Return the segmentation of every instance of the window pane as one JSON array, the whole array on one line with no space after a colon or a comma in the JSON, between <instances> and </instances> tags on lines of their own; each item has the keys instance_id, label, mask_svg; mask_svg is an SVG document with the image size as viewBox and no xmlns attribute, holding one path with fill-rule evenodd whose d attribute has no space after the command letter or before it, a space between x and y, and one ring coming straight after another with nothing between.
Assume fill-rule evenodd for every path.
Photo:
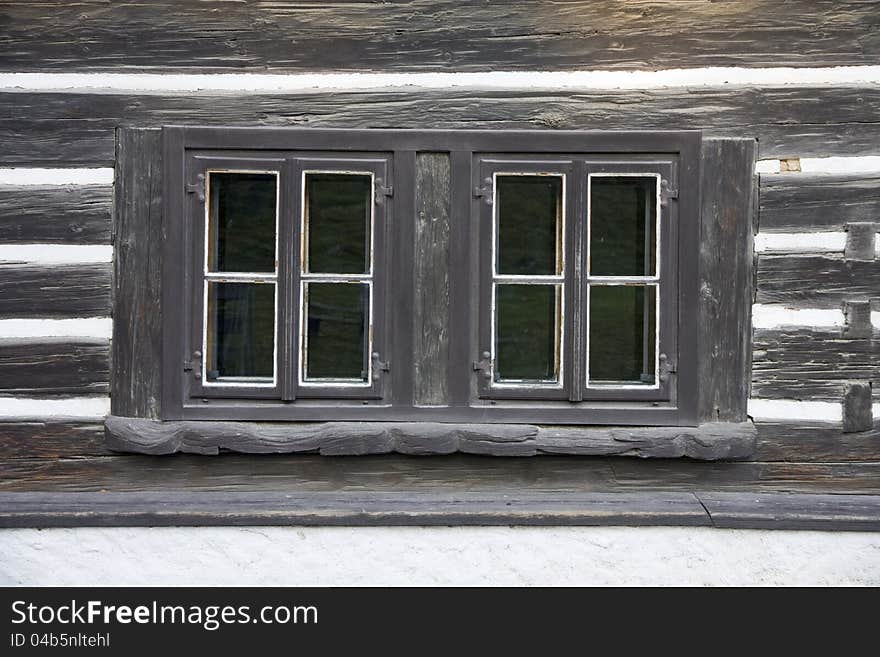
<instances>
[{"instance_id":1,"label":"window pane","mask_svg":"<svg viewBox=\"0 0 880 657\"><path fill-rule=\"evenodd\" d=\"M308 380L325 379L366 382L368 376L369 286L365 284L311 282L306 284L307 323L305 340L306 370L304 378Z\"/></svg>"},{"instance_id":2,"label":"window pane","mask_svg":"<svg viewBox=\"0 0 880 657\"><path fill-rule=\"evenodd\" d=\"M655 381L656 335L655 311L656 307L656 286L607 286L591 285L590 289L589 306L589 380L594 383L617 383L654 385Z\"/></svg>"},{"instance_id":3,"label":"window pane","mask_svg":"<svg viewBox=\"0 0 880 657\"><path fill-rule=\"evenodd\" d=\"M559 343L560 329L559 306L560 287L556 285L535 285L499 284L496 288L496 357L494 371L495 381L514 380L546 381L558 379Z\"/></svg>"},{"instance_id":4,"label":"window pane","mask_svg":"<svg viewBox=\"0 0 880 657\"><path fill-rule=\"evenodd\" d=\"M655 272L656 232L656 190L657 177L591 176L590 183L590 273L596 276L653 276Z\"/></svg>"},{"instance_id":5,"label":"window pane","mask_svg":"<svg viewBox=\"0 0 880 657\"><path fill-rule=\"evenodd\" d=\"M238 272L275 272L276 190L277 177L273 174L241 173L209 173L211 202L208 243L209 271Z\"/></svg>"},{"instance_id":6,"label":"window pane","mask_svg":"<svg viewBox=\"0 0 880 657\"><path fill-rule=\"evenodd\" d=\"M499 274L526 275L554 275L562 272L562 250L561 246L562 222L562 180L561 176L517 175L499 175L496 180L497 189L498 253L497 270Z\"/></svg>"},{"instance_id":7,"label":"window pane","mask_svg":"<svg viewBox=\"0 0 880 657\"><path fill-rule=\"evenodd\" d=\"M372 176L357 174L312 173L306 175L306 217L307 247L305 271L312 273L356 274L370 272L370 227L372 203Z\"/></svg>"},{"instance_id":8,"label":"window pane","mask_svg":"<svg viewBox=\"0 0 880 657\"><path fill-rule=\"evenodd\" d=\"M274 344L275 284L237 283L212 283L208 283L207 370L208 381L224 377L255 377L272 379L274 370Z\"/></svg>"}]
</instances>

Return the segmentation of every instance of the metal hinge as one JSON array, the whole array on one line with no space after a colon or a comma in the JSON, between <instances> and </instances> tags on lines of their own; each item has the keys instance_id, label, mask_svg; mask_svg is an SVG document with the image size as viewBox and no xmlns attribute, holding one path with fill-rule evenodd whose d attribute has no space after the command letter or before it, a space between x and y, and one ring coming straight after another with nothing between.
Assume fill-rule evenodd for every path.
<instances>
[{"instance_id":1,"label":"metal hinge","mask_svg":"<svg viewBox=\"0 0 880 657\"><path fill-rule=\"evenodd\" d=\"M390 371L390 361L381 361L379 352L373 352L371 357L373 370L373 380L378 381L381 375L381 372L386 372Z\"/></svg>"},{"instance_id":2,"label":"metal hinge","mask_svg":"<svg viewBox=\"0 0 880 657\"><path fill-rule=\"evenodd\" d=\"M492 205L493 199L492 179L488 177L484 179L484 186L480 187L479 186L474 189L474 198L482 198L487 205Z\"/></svg>"},{"instance_id":3,"label":"metal hinge","mask_svg":"<svg viewBox=\"0 0 880 657\"><path fill-rule=\"evenodd\" d=\"M678 199L678 190L670 187L670 183L666 179L662 179L660 185L661 185L660 192L660 200L661 206L668 206L668 199Z\"/></svg>"},{"instance_id":4,"label":"metal hinge","mask_svg":"<svg viewBox=\"0 0 880 657\"><path fill-rule=\"evenodd\" d=\"M482 376L487 379L491 379L491 354L487 350L481 353L482 360L472 362L473 371L478 372L482 372Z\"/></svg>"},{"instance_id":5,"label":"metal hinge","mask_svg":"<svg viewBox=\"0 0 880 657\"><path fill-rule=\"evenodd\" d=\"M384 186L382 178L377 178L375 184L375 201L376 205L382 205L385 197L393 197L393 186Z\"/></svg>"},{"instance_id":6,"label":"metal hinge","mask_svg":"<svg viewBox=\"0 0 880 657\"><path fill-rule=\"evenodd\" d=\"M196 193L200 202L205 200L205 174L198 174L195 183L186 183L186 193Z\"/></svg>"},{"instance_id":7,"label":"metal hinge","mask_svg":"<svg viewBox=\"0 0 880 657\"><path fill-rule=\"evenodd\" d=\"M674 360L670 359L666 354L659 354L659 379L662 384L668 381L671 374L677 373L677 366Z\"/></svg>"},{"instance_id":8,"label":"metal hinge","mask_svg":"<svg viewBox=\"0 0 880 657\"><path fill-rule=\"evenodd\" d=\"M193 376L196 380L201 378L201 359L202 355L200 351L194 351L191 360L184 360L183 367L184 371L193 371Z\"/></svg>"}]
</instances>

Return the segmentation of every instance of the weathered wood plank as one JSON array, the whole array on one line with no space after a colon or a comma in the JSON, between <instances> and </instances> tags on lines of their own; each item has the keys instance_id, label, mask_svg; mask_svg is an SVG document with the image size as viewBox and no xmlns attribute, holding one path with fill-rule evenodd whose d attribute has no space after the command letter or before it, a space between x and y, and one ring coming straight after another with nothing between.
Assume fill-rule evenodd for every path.
<instances>
[{"instance_id":1,"label":"weathered wood plank","mask_svg":"<svg viewBox=\"0 0 880 657\"><path fill-rule=\"evenodd\" d=\"M116 181L114 264L114 306L111 403L113 412L123 416L159 418L161 393L162 316L161 295L162 265L162 190L161 133L157 130L120 129L118 137Z\"/></svg>"},{"instance_id":2,"label":"weathered wood plank","mask_svg":"<svg viewBox=\"0 0 880 657\"><path fill-rule=\"evenodd\" d=\"M0 427L0 453L4 458L53 459L108 455L113 453L105 445L104 429L102 424L49 422L1 422Z\"/></svg>"},{"instance_id":3,"label":"weathered wood plank","mask_svg":"<svg viewBox=\"0 0 880 657\"><path fill-rule=\"evenodd\" d=\"M415 271L415 306L413 355L414 359L415 403L419 405L442 405L448 403L447 376L449 352L449 275L450 205L450 160L447 154L425 153L417 156L416 165Z\"/></svg>"},{"instance_id":4,"label":"weathered wood plank","mask_svg":"<svg viewBox=\"0 0 880 657\"><path fill-rule=\"evenodd\" d=\"M879 221L880 217L880 174L800 174L784 173L780 174L760 174L760 231L765 232L786 232L804 230L830 230L841 229L849 222Z\"/></svg>"},{"instance_id":5,"label":"weathered wood plank","mask_svg":"<svg viewBox=\"0 0 880 657\"><path fill-rule=\"evenodd\" d=\"M110 346L107 340L82 338L42 338L38 339L0 339L0 392L7 394L37 395L52 394L83 394L107 392L109 388L109 356Z\"/></svg>"},{"instance_id":6,"label":"weathered wood plank","mask_svg":"<svg viewBox=\"0 0 880 657\"><path fill-rule=\"evenodd\" d=\"M874 154L880 141L880 87L827 87L808 88L792 86L762 89L738 87L630 91L522 90L478 90L470 89L357 91L319 91L285 94L214 94L38 93L20 92L0 93L0 130L0 163L57 166L108 166L114 161L114 129L121 124L152 128L163 124L281 126L436 128L705 129L709 136L758 138L761 157Z\"/></svg>"},{"instance_id":7,"label":"weathered wood plank","mask_svg":"<svg viewBox=\"0 0 880 657\"><path fill-rule=\"evenodd\" d=\"M754 343L752 377L752 396L762 398L781 398L807 400L825 400L839 402L842 398L845 384L850 380L873 380L880 384L880 332L873 341L870 336L862 338L845 338L839 329L794 328L756 329L754 333Z\"/></svg>"},{"instance_id":8,"label":"weathered wood plank","mask_svg":"<svg viewBox=\"0 0 880 657\"><path fill-rule=\"evenodd\" d=\"M700 292L699 353L703 354L699 374L699 419L704 422L742 422L746 417L746 406L749 395L748 376L751 366L750 331L753 282L753 216L756 181L753 176L756 146L753 140L703 140L702 199L700 253Z\"/></svg>"},{"instance_id":9,"label":"weathered wood plank","mask_svg":"<svg viewBox=\"0 0 880 657\"><path fill-rule=\"evenodd\" d=\"M113 449L153 455L177 453L216 454L223 450L251 453L317 453L333 456L396 453L414 455L462 453L501 456L533 456L542 454L607 455L669 458L683 456L701 460L740 459L749 457L755 449L755 429L751 422L707 424L695 427L542 427L531 425L361 422L281 423L181 421L160 421L113 416L105 421L108 445Z\"/></svg>"},{"instance_id":10,"label":"weathered wood plank","mask_svg":"<svg viewBox=\"0 0 880 657\"><path fill-rule=\"evenodd\" d=\"M33 186L21 187L0 186L0 243L46 243L103 244L110 243L112 194L112 185L62 186Z\"/></svg>"},{"instance_id":11,"label":"weathered wood plank","mask_svg":"<svg viewBox=\"0 0 880 657\"><path fill-rule=\"evenodd\" d=\"M841 254L768 255L759 253L757 260L757 287L756 302L761 303L783 303L791 306L829 308L839 308L844 299L876 298L880 289L880 261L846 261Z\"/></svg>"},{"instance_id":12,"label":"weathered wood plank","mask_svg":"<svg viewBox=\"0 0 880 657\"><path fill-rule=\"evenodd\" d=\"M844 386L842 417L843 433L856 433L870 431L873 425L872 400L872 387L870 381L850 381Z\"/></svg>"},{"instance_id":13,"label":"weathered wood plank","mask_svg":"<svg viewBox=\"0 0 880 657\"><path fill-rule=\"evenodd\" d=\"M13 264L0 264L0 318L24 317L33 318L52 318L106 316L110 314L110 286L111 270L109 264L58 265L49 267Z\"/></svg>"},{"instance_id":14,"label":"weathered wood plank","mask_svg":"<svg viewBox=\"0 0 880 657\"><path fill-rule=\"evenodd\" d=\"M880 52L876 9L871 2L786 3L758 0L730 3L683 3L670 0L653 1L570 0L561 4L520 0L500 4L437 0L325 3L285 0L268 3L229 3L216 0L196 3L85 0L81 2L2 2L4 30L0 66L3 70L165 70L305 71L561 69L605 68L630 69L706 66L821 66L875 63Z\"/></svg>"},{"instance_id":15,"label":"weathered wood plank","mask_svg":"<svg viewBox=\"0 0 880 657\"><path fill-rule=\"evenodd\" d=\"M877 419L871 431L843 434L841 423L811 422L756 422L758 437L755 459L759 461L808 461L829 462L852 461L880 461L880 419Z\"/></svg>"}]
</instances>

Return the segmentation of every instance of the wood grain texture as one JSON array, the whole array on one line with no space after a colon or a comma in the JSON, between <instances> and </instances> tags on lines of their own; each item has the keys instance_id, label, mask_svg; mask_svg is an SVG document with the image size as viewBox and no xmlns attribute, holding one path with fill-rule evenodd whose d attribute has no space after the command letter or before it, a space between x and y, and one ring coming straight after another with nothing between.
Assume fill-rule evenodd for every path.
<instances>
[{"instance_id":1,"label":"wood grain texture","mask_svg":"<svg viewBox=\"0 0 880 657\"><path fill-rule=\"evenodd\" d=\"M849 222L877 221L880 216L880 174L784 174L760 174L760 231L765 232L787 232L803 230L840 230Z\"/></svg>"},{"instance_id":2,"label":"wood grain texture","mask_svg":"<svg viewBox=\"0 0 880 657\"><path fill-rule=\"evenodd\" d=\"M103 424L90 423L49 422L0 422L0 452L4 459L14 458L41 459L52 460L56 459L108 455L113 453L106 447Z\"/></svg>"},{"instance_id":3,"label":"wood grain texture","mask_svg":"<svg viewBox=\"0 0 880 657\"><path fill-rule=\"evenodd\" d=\"M843 397L842 422L843 432L848 434L871 431L873 424L872 401L872 387L870 381L850 381L844 386Z\"/></svg>"},{"instance_id":4,"label":"wood grain texture","mask_svg":"<svg viewBox=\"0 0 880 657\"><path fill-rule=\"evenodd\" d=\"M191 2L155 1L150 2L85 0L73 4L55 1L0 3L5 34L0 46L0 68L7 70L192 70L275 71L364 71L534 69L633 69L708 66L820 66L875 63L880 52L880 25L874 3L845 1L780 3L769 0L745 0L723 3L681 2L670 0L573 0L552 3L524 0L502 3L471 3L458 0L407 0L379 3L365 1L320 3L286 0L268 3Z\"/></svg>"},{"instance_id":5,"label":"wood grain texture","mask_svg":"<svg viewBox=\"0 0 880 657\"><path fill-rule=\"evenodd\" d=\"M843 434L841 423L815 422L770 422L764 421L756 422L758 437L755 459L759 461L806 461L829 462L856 461L880 461L880 419L877 419L871 431Z\"/></svg>"},{"instance_id":6,"label":"wood grain texture","mask_svg":"<svg viewBox=\"0 0 880 657\"><path fill-rule=\"evenodd\" d=\"M756 182L753 176L756 146L754 140L705 140L703 144L702 198L700 250L700 293L699 352L702 356L699 367L700 420L704 422L742 422L746 417L746 407L749 396L748 378L751 367L751 347L750 334L753 281L753 208ZM689 363L681 363L679 367L689 367Z\"/></svg>"},{"instance_id":7,"label":"wood grain texture","mask_svg":"<svg viewBox=\"0 0 880 657\"><path fill-rule=\"evenodd\" d=\"M668 458L683 456L702 460L741 459L751 455L755 447L755 429L751 422L707 424L695 427L542 427L531 425L411 423L368 422L280 423L186 421L160 421L113 416L105 421L108 445L115 450L157 455L175 453L218 454L221 449L249 453L319 453L323 455L407 454L416 455L461 453L500 456L534 456L540 454L610 455Z\"/></svg>"},{"instance_id":8,"label":"wood grain texture","mask_svg":"<svg viewBox=\"0 0 880 657\"><path fill-rule=\"evenodd\" d=\"M38 339L0 339L0 394L19 394L23 396L54 394L80 394L101 393L109 391L109 357L110 345L106 339L70 338L42 338Z\"/></svg>"},{"instance_id":9,"label":"wood grain texture","mask_svg":"<svg viewBox=\"0 0 880 657\"><path fill-rule=\"evenodd\" d=\"M110 312L111 270L109 264L79 265L57 265L49 267L13 264L0 264L0 318L54 318L108 316Z\"/></svg>"},{"instance_id":10,"label":"wood grain texture","mask_svg":"<svg viewBox=\"0 0 880 657\"><path fill-rule=\"evenodd\" d=\"M120 129L118 139L115 193L114 305L111 406L114 413L138 417L158 418L160 413L161 385L162 323L161 288L162 270L162 187L161 132L157 130Z\"/></svg>"},{"instance_id":11,"label":"wood grain texture","mask_svg":"<svg viewBox=\"0 0 880 657\"><path fill-rule=\"evenodd\" d=\"M872 222L850 222L846 224L846 241L844 254L845 260L852 260L873 261L875 258L875 239L880 223Z\"/></svg>"},{"instance_id":12,"label":"wood grain texture","mask_svg":"<svg viewBox=\"0 0 880 657\"><path fill-rule=\"evenodd\" d=\"M114 159L114 129L122 124L153 128L165 124L263 126L306 126L364 128L478 128L623 129L704 129L710 137L758 138L761 158L771 157L874 154L880 141L880 87L785 87L761 89L737 87L652 90L648 91L496 90L465 89L307 92L286 94L204 94L48 93L12 92L0 93L0 131L0 164L9 165L111 166Z\"/></svg>"},{"instance_id":13,"label":"wood grain texture","mask_svg":"<svg viewBox=\"0 0 880 657\"><path fill-rule=\"evenodd\" d=\"M415 403L419 405L442 405L448 403L449 315L450 161L448 154L424 153L417 156L416 167L415 270L414 361ZM399 219L407 220L405 215Z\"/></svg>"},{"instance_id":14,"label":"wood grain texture","mask_svg":"<svg viewBox=\"0 0 880 657\"><path fill-rule=\"evenodd\" d=\"M856 338L844 337L840 329L802 328L793 327L778 329L755 329L754 336L752 383L752 396L762 398L841 401L847 380L863 380L880 382L880 331L874 337Z\"/></svg>"},{"instance_id":15,"label":"wood grain texture","mask_svg":"<svg viewBox=\"0 0 880 657\"><path fill-rule=\"evenodd\" d=\"M54 186L26 186L20 187L0 185L0 243L58 243L81 244L110 244L112 193L112 185Z\"/></svg>"},{"instance_id":16,"label":"wood grain texture","mask_svg":"<svg viewBox=\"0 0 880 657\"><path fill-rule=\"evenodd\" d=\"M756 302L761 303L782 303L794 307L839 308L844 299L860 299L877 297L880 289L880 261L846 261L841 254L770 255L760 253L757 257L757 285Z\"/></svg>"}]
</instances>

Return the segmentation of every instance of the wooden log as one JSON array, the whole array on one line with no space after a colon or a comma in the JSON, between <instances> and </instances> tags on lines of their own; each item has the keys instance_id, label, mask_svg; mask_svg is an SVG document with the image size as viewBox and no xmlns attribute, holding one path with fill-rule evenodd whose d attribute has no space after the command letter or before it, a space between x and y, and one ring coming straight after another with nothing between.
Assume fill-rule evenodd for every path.
<instances>
[{"instance_id":1,"label":"wooden log","mask_svg":"<svg viewBox=\"0 0 880 657\"><path fill-rule=\"evenodd\" d=\"M847 237L844 254L846 260L874 261L875 257L875 238L880 224L872 222L848 222L846 226Z\"/></svg>"},{"instance_id":2,"label":"wooden log","mask_svg":"<svg viewBox=\"0 0 880 657\"><path fill-rule=\"evenodd\" d=\"M340 5L287 0L269 3L228 3L217 0L197 3L87 0L75 3L10 3L4 9L4 40L0 55L2 70L173 71L250 71L263 72L364 71L633 69L708 66L839 66L875 63L880 52L876 31L876 9L871 3L835 2L782 4L768 0L721 4L590 0L550 3L520 0L504 3L468 3L457 0L412 0L389 3L351 2Z\"/></svg>"},{"instance_id":3,"label":"wooden log","mask_svg":"<svg viewBox=\"0 0 880 657\"><path fill-rule=\"evenodd\" d=\"M847 383L844 388L842 418L843 416L843 433L852 433L870 431L873 425L872 402L872 387L870 381L853 381Z\"/></svg>"},{"instance_id":4,"label":"wooden log","mask_svg":"<svg viewBox=\"0 0 880 657\"><path fill-rule=\"evenodd\" d=\"M91 423L49 422L0 422L0 451L4 458L57 459L107 455L113 453L106 447L103 424Z\"/></svg>"},{"instance_id":5,"label":"wooden log","mask_svg":"<svg viewBox=\"0 0 880 657\"><path fill-rule=\"evenodd\" d=\"M880 333L873 342L871 337L857 338L844 337L840 329L802 328L792 327L776 329L756 329L754 333L752 380L752 396L760 398L840 401L847 381L851 379L880 380Z\"/></svg>"},{"instance_id":6,"label":"wooden log","mask_svg":"<svg viewBox=\"0 0 880 657\"><path fill-rule=\"evenodd\" d=\"M700 293L699 352L702 356L699 366L699 419L704 422L740 422L746 419L746 408L749 395L748 378L751 366L751 347L750 334L753 285L753 211L755 182L753 176L756 146L753 140L705 140L703 144L702 199L700 251Z\"/></svg>"},{"instance_id":7,"label":"wooden log","mask_svg":"<svg viewBox=\"0 0 880 657\"><path fill-rule=\"evenodd\" d=\"M706 424L699 427L541 427L533 425L410 423L369 422L281 423L174 421L167 422L113 416L105 421L108 444L112 449L147 454L168 454L178 452L217 455L221 449L249 453L319 453L323 455L404 454L450 454L456 452L502 456L531 456L539 454L614 455L666 458L682 456L705 460L747 458L755 449L755 429L751 422Z\"/></svg>"},{"instance_id":8,"label":"wooden log","mask_svg":"<svg viewBox=\"0 0 880 657\"><path fill-rule=\"evenodd\" d=\"M109 264L56 265L51 267L13 264L0 264L0 317L53 318L106 316L110 314L110 284L111 272Z\"/></svg>"},{"instance_id":9,"label":"wooden log","mask_svg":"<svg viewBox=\"0 0 880 657\"><path fill-rule=\"evenodd\" d=\"M58 243L81 244L106 244L110 242L111 222L112 185L56 186L35 186L0 186L0 243Z\"/></svg>"},{"instance_id":10,"label":"wooden log","mask_svg":"<svg viewBox=\"0 0 880 657\"><path fill-rule=\"evenodd\" d=\"M221 93L176 94L0 92L0 116L13 117L0 121L0 165L110 166L115 158L113 131L120 125L155 127L163 124L277 126L440 128L525 128L626 130L639 129L704 129L708 136L758 138L761 157L874 154L880 135L880 87L783 87L761 89L738 87L620 91L461 89L354 91L314 91L285 94Z\"/></svg>"},{"instance_id":11,"label":"wooden log","mask_svg":"<svg viewBox=\"0 0 880 657\"><path fill-rule=\"evenodd\" d=\"M761 303L780 303L795 307L838 308L843 300L876 297L880 288L880 261L846 261L841 254L772 255L758 254L756 302Z\"/></svg>"},{"instance_id":12,"label":"wooden log","mask_svg":"<svg viewBox=\"0 0 880 657\"><path fill-rule=\"evenodd\" d=\"M114 308L111 406L114 413L136 417L158 418L160 414L162 346L162 310L161 297L163 233L161 135L159 130L121 129L118 138L118 157L115 177L116 181L114 271Z\"/></svg>"},{"instance_id":13,"label":"wooden log","mask_svg":"<svg viewBox=\"0 0 880 657\"><path fill-rule=\"evenodd\" d=\"M0 393L7 394L35 395L56 394L86 394L107 392L109 388L109 344L107 340L98 338L42 338L38 339L0 339Z\"/></svg>"},{"instance_id":14,"label":"wooden log","mask_svg":"<svg viewBox=\"0 0 880 657\"><path fill-rule=\"evenodd\" d=\"M765 232L783 232L807 230L840 230L849 222L877 221L880 216L880 174L760 174L760 231Z\"/></svg>"},{"instance_id":15,"label":"wooden log","mask_svg":"<svg viewBox=\"0 0 880 657\"><path fill-rule=\"evenodd\" d=\"M848 300L843 302L843 310L845 321L843 336L849 338L871 338L873 333L873 327L871 319L871 304L870 300Z\"/></svg>"},{"instance_id":16,"label":"wooden log","mask_svg":"<svg viewBox=\"0 0 880 657\"><path fill-rule=\"evenodd\" d=\"M841 423L782 421L774 422L764 421L756 422L758 435L755 459L759 461L813 461L820 462L869 461L876 462L880 461L880 420L877 420L870 431L844 434Z\"/></svg>"},{"instance_id":17,"label":"wooden log","mask_svg":"<svg viewBox=\"0 0 880 657\"><path fill-rule=\"evenodd\" d=\"M414 395L416 405L444 405L450 400L447 388L449 349L449 260L450 220L450 162L448 154L424 153L417 157L416 172L415 265L415 280L414 299L415 303L414 334Z\"/></svg>"}]
</instances>

